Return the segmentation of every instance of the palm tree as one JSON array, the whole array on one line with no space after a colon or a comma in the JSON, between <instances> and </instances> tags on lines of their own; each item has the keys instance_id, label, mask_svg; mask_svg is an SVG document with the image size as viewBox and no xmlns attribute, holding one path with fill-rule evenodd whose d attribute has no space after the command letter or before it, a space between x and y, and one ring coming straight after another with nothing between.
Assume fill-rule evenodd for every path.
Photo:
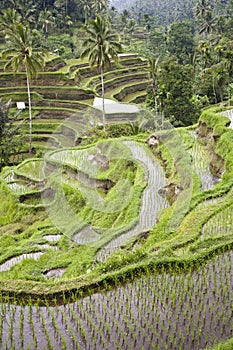
<instances>
[{"instance_id":1,"label":"palm tree","mask_svg":"<svg viewBox=\"0 0 233 350\"><path fill-rule=\"evenodd\" d=\"M36 17L37 7L32 0L10 0L10 2L13 9L14 7L19 14L20 14L21 18L21 23L22 21L25 25L26 23L35 24L36 22Z\"/></svg>"},{"instance_id":2,"label":"palm tree","mask_svg":"<svg viewBox=\"0 0 233 350\"><path fill-rule=\"evenodd\" d=\"M158 108L157 97L156 98L157 91L157 81L158 67L160 56L156 58L152 56L148 58L148 62L149 78L151 79L152 85L152 89L154 97L154 105L156 112Z\"/></svg>"},{"instance_id":3,"label":"palm tree","mask_svg":"<svg viewBox=\"0 0 233 350\"><path fill-rule=\"evenodd\" d=\"M15 22L20 22L21 18L20 14L13 8L9 8L5 10L4 10L2 15L0 17L0 32L4 34L8 33L9 34L13 32Z\"/></svg>"},{"instance_id":4,"label":"palm tree","mask_svg":"<svg viewBox=\"0 0 233 350\"><path fill-rule=\"evenodd\" d=\"M200 27L199 34L205 33L203 34L209 35L216 31L218 22L216 17L213 17L212 11L210 10L205 12L207 13L206 14L201 21L201 25Z\"/></svg>"},{"instance_id":5,"label":"palm tree","mask_svg":"<svg viewBox=\"0 0 233 350\"><path fill-rule=\"evenodd\" d=\"M46 37L48 36L48 30L50 26L54 25L54 20L55 20L50 10L46 9L45 9L41 11L39 15L38 22L41 27L42 31L44 32Z\"/></svg>"},{"instance_id":6,"label":"palm tree","mask_svg":"<svg viewBox=\"0 0 233 350\"><path fill-rule=\"evenodd\" d=\"M2 51L2 57L6 58L10 57L4 68L7 70L11 69L15 72L19 71L19 69L23 67L25 69L27 82L28 101L29 111L29 129L30 137L29 148L29 152L31 155L32 147L32 110L31 105L30 82L31 78L37 75L38 71L42 70L44 66L44 56L45 52L36 45L35 46L35 42L39 43L38 32L29 30L31 29L27 26L25 26L19 22L15 22L13 29L12 27L12 32L10 35L6 30L6 49Z\"/></svg>"},{"instance_id":7,"label":"palm tree","mask_svg":"<svg viewBox=\"0 0 233 350\"><path fill-rule=\"evenodd\" d=\"M196 51L197 59L199 55L200 57L200 63L201 67L205 69L209 64L210 66L211 60L211 49L210 44L206 41L200 41L197 47Z\"/></svg>"},{"instance_id":8,"label":"palm tree","mask_svg":"<svg viewBox=\"0 0 233 350\"><path fill-rule=\"evenodd\" d=\"M96 14L96 19L89 21L87 26L84 27L86 32L87 36L83 43L83 51L81 54L81 58L88 57L90 66L92 67L96 64L101 76L102 96L103 125L103 127L105 132L105 117L104 94L104 73L105 67L111 65L111 59L117 61L118 57L117 53L122 51L121 45L116 34L112 33L109 24L108 25L102 16Z\"/></svg>"},{"instance_id":9,"label":"palm tree","mask_svg":"<svg viewBox=\"0 0 233 350\"><path fill-rule=\"evenodd\" d=\"M211 1L209 0L197 0L196 7L195 5L194 12L196 17L199 21L200 25L199 34L204 34L205 38L216 30L218 22L217 18L213 16L213 10L211 6Z\"/></svg>"},{"instance_id":10,"label":"palm tree","mask_svg":"<svg viewBox=\"0 0 233 350\"><path fill-rule=\"evenodd\" d=\"M128 22L129 12L125 9L124 9L120 16L121 24L121 26L123 34L123 42L125 42L125 29L127 28Z\"/></svg>"},{"instance_id":11,"label":"palm tree","mask_svg":"<svg viewBox=\"0 0 233 350\"><path fill-rule=\"evenodd\" d=\"M130 46L132 42L132 36L136 26L136 21L134 19L130 19L128 23L128 27L127 30L128 28L128 32L130 35Z\"/></svg>"},{"instance_id":12,"label":"palm tree","mask_svg":"<svg viewBox=\"0 0 233 350\"><path fill-rule=\"evenodd\" d=\"M81 2L83 7L85 22L86 24L87 22L87 21L90 16L92 7L91 0L82 0Z\"/></svg>"},{"instance_id":13,"label":"palm tree","mask_svg":"<svg viewBox=\"0 0 233 350\"><path fill-rule=\"evenodd\" d=\"M107 4L105 0L95 0L93 1L92 2L91 8L97 13L100 13L107 8Z\"/></svg>"},{"instance_id":14,"label":"palm tree","mask_svg":"<svg viewBox=\"0 0 233 350\"><path fill-rule=\"evenodd\" d=\"M211 10L210 0L197 0L194 10L194 13L197 18L199 20L205 17L207 11Z\"/></svg>"}]
</instances>

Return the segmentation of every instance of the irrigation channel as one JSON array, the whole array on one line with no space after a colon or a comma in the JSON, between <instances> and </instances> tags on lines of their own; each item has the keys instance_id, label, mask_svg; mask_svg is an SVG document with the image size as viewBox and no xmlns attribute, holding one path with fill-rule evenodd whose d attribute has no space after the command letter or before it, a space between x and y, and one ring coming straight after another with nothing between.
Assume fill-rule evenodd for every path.
<instances>
[{"instance_id":1,"label":"irrigation channel","mask_svg":"<svg viewBox=\"0 0 233 350\"><path fill-rule=\"evenodd\" d=\"M157 216L160 211L168 206L166 198L160 196L158 192L166 183L163 170L158 161L154 158L149 150L144 146L138 143L131 141L126 141L125 144L130 148L133 158L141 162L143 165L147 174L147 186L143 194L141 201L141 206L139 216L139 220L135 227L111 241L100 250L97 255L97 259L100 261L104 261L114 250L119 249L120 245L127 241L127 239L131 238L140 233L150 230L156 223Z\"/></svg>"}]
</instances>

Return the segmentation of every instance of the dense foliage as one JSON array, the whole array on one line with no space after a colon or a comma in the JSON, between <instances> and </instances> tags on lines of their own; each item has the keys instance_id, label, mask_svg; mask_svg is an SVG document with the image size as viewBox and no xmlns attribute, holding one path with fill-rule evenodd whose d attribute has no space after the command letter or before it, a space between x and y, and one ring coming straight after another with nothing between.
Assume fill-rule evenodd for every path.
<instances>
[{"instance_id":1,"label":"dense foliage","mask_svg":"<svg viewBox=\"0 0 233 350\"><path fill-rule=\"evenodd\" d=\"M151 16L156 17L160 25L167 25L171 23L194 17L195 11L195 6L197 1L193 0L166 0L162 1L152 0L130 0L126 2L122 0L113 0L109 3L121 12L125 9L131 12L134 17L140 20L144 19L143 18L144 14L148 14ZM199 1L205 8L208 2L211 4L211 9L216 13L226 13L226 5L231 1L225 0L218 1Z\"/></svg>"},{"instance_id":2,"label":"dense foliage","mask_svg":"<svg viewBox=\"0 0 233 350\"><path fill-rule=\"evenodd\" d=\"M20 112L13 116L9 116L10 101L5 104L0 99L0 171L2 167L14 161L14 155L20 152L24 141L20 132L23 120L20 124L14 124Z\"/></svg>"},{"instance_id":3,"label":"dense foliage","mask_svg":"<svg viewBox=\"0 0 233 350\"><path fill-rule=\"evenodd\" d=\"M32 0L23 1L19 0L6 0L1 3L0 10L3 14L0 19L0 24L3 36L15 20L41 33L40 41L43 46L50 51L55 51L67 59L80 57L83 50L83 40L87 34L83 33L83 24L90 20L94 20L97 13L103 17L107 27L116 32L121 34L121 42L125 51L135 52L149 60L156 60L156 68L151 72L152 67L149 63L148 71L151 78L148 83L148 91L147 106L156 110L158 117L163 115L176 125L189 125L196 121L201 108L208 105L231 100L232 91L233 61L233 24L233 0L220 1L200 0L181 1L176 0L159 2L150 0L132 1L126 4L120 1L110 2L103 0L96 1L88 0L77 1L73 0L61 1L57 0L36 2ZM185 75L187 90L180 86ZM15 9L9 11L9 7Z\"/></svg>"},{"instance_id":4,"label":"dense foliage","mask_svg":"<svg viewBox=\"0 0 233 350\"><path fill-rule=\"evenodd\" d=\"M79 21L83 21L87 18L93 17L97 13L107 8L108 4L108 0L80 0L68 0L64 1L60 0L38 0L40 1L32 0L2 0L1 3L1 10L14 7L13 8L18 11L24 20L33 23L39 18L38 24L45 28L45 27L53 24L54 25L61 29L67 26L71 26L73 22Z\"/></svg>"}]
</instances>

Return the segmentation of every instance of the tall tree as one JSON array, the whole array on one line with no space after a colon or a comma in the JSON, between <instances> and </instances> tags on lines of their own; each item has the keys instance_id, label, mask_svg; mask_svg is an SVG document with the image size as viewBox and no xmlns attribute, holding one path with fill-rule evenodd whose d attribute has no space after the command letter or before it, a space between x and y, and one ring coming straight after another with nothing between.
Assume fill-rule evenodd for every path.
<instances>
[{"instance_id":1,"label":"tall tree","mask_svg":"<svg viewBox=\"0 0 233 350\"><path fill-rule=\"evenodd\" d=\"M123 33L123 42L125 42L125 31L127 27L129 15L129 13L126 9L124 10L123 11L120 16L121 25L121 29Z\"/></svg>"},{"instance_id":2,"label":"tall tree","mask_svg":"<svg viewBox=\"0 0 233 350\"><path fill-rule=\"evenodd\" d=\"M207 0L197 0L196 3L194 10L194 14L196 18L199 23L199 34L203 35L205 39L216 31L218 22L217 18L214 14L213 9L213 1Z\"/></svg>"},{"instance_id":3,"label":"tall tree","mask_svg":"<svg viewBox=\"0 0 233 350\"><path fill-rule=\"evenodd\" d=\"M50 27L54 25L55 18L52 15L51 11L47 9L45 9L41 11L38 19L38 24L41 28L47 38L48 32L49 27Z\"/></svg>"},{"instance_id":4,"label":"tall tree","mask_svg":"<svg viewBox=\"0 0 233 350\"><path fill-rule=\"evenodd\" d=\"M162 103L161 109L163 108L164 113L167 118L176 126L186 126L196 122L198 115L198 109L193 99L194 95L193 78L193 67L190 65L183 65L179 64L176 58L171 56L171 57L161 63L160 67L158 71L157 84L157 97L159 102Z\"/></svg>"},{"instance_id":5,"label":"tall tree","mask_svg":"<svg viewBox=\"0 0 233 350\"><path fill-rule=\"evenodd\" d=\"M34 2L33 0L10 0L10 1L12 8L16 9L16 11L20 14L21 18L21 22L25 23L30 23L31 25L36 23L36 15L38 14L37 10L37 6Z\"/></svg>"},{"instance_id":6,"label":"tall tree","mask_svg":"<svg viewBox=\"0 0 233 350\"><path fill-rule=\"evenodd\" d=\"M6 32L9 34L14 32L14 25L15 23L20 21L21 19L21 17L17 11L13 8L9 8L5 10L4 10L2 15L0 17L0 29L1 33L5 34Z\"/></svg>"},{"instance_id":7,"label":"tall tree","mask_svg":"<svg viewBox=\"0 0 233 350\"><path fill-rule=\"evenodd\" d=\"M202 19L201 21L199 33L202 34L202 33L206 36L212 34L216 31L218 23L217 18L214 16L213 15L212 10L208 10L205 15Z\"/></svg>"},{"instance_id":8,"label":"tall tree","mask_svg":"<svg viewBox=\"0 0 233 350\"><path fill-rule=\"evenodd\" d=\"M131 18L128 23L127 30L130 35L130 45L132 42L132 36L136 26L136 20L135 20Z\"/></svg>"},{"instance_id":9,"label":"tall tree","mask_svg":"<svg viewBox=\"0 0 233 350\"><path fill-rule=\"evenodd\" d=\"M157 79L159 58L161 57L154 58L156 57L149 57L148 59L148 63L149 77L151 81L152 89L154 100L154 107L156 110L157 111L158 106L156 92L157 94Z\"/></svg>"},{"instance_id":10,"label":"tall tree","mask_svg":"<svg viewBox=\"0 0 233 350\"><path fill-rule=\"evenodd\" d=\"M202 20L206 15L206 14L210 9L211 11L211 1L209 0L197 0L195 5L194 12L195 15L198 20Z\"/></svg>"},{"instance_id":11,"label":"tall tree","mask_svg":"<svg viewBox=\"0 0 233 350\"><path fill-rule=\"evenodd\" d=\"M168 33L167 41L168 45L167 44L168 50L169 52L177 57L180 63L184 64L186 63L190 63L190 60L193 55L195 51L194 30L193 26L190 22L186 21L184 22L175 22L171 24Z\"/></svg>"},{"instance_id":12,"label":"tall tree","mask_svg":"<svg viewBox=\"0 0 233 350\"><path fill-rule=\"evenodd\" d=\"M105 116L105 110L104 99L105 95L104 90L104 74L105 68L111 65L111 60L117 61L118 57L118 52L122 52L122 47L116 34L111 31L110 25L106 22L104 18L97 14L95 20L90 20L85 27L86 35L88 36L84 39L83 46L83 50L81 54L81 58L88 57L89 63L92 68L95 65L97 65L101 76L102 96L103 127L105 132L106 125Z\"/></svg>"},{"instance_id":13,"label":"tall tree","mask_svg":"<svg viewBox=\"0 0 233 350\"><path fill-rule=\"evenodd\" d=\"M14 73L18 71L22 68L24 68L26 73L27 87L28 96L29 116L29 131L30 135L29 146L29 152L31 155L32 147L32 111L31 102L30 85L30 81L32 77L36 76L38 72L42 70L44 66L44 53L42 49L38 45L39 39L38 32L32 31L29 26L25 26L19 22L15 22L13 29L9 36L9 31L5 31L6 37L6 48L2 52L2 57L5 58L9 58L9 59L5 66L5 70L12 69Z\"/></svg>"},{"instance_id":14,"label":"tall tree","mask_svg":"<svg viewBox=\"0 0 233 350\"><path fill-rule=\"evenodd\" d=\"M91 0L81 0L81 3L83 7L84 16L85 20L85 23L87 23L88 19L89 17L90 19L92 8Z\"/></svg>"},{"instance_id":15,"label":"tall tree","mask_svg":"<svg viewBox=\"0 0 233 350\"><path fill-rule=\"evenodd\" d=\"M199 41L198 45L196 49L195 58L196 68L199 68L204 69L212 64L212 55L211 48L209 43L205 41Z\"/></svg>"},{"instance_id":16,"label":"tall tree","mask_svg":"<svg viewBox=\"0 0 233 350\"><path fill-rule=\"evenodd\" d=\"M164 57L167 53L168 49L167 44L167 38L166 33L165 33L163 28L161 27L154 27L156 28L152 28L149 34L149 39L148 48L151 54L156 57L161 56L159 57Z\"/></svg>"},{"instance_id":17,"label":"tall tree","mask_svg":"<svg viewBox=\"0 0 233 350\"><path fill-rule=\"evenodd\" d=\"M98 14L104 11L107 7L107 1L105 0L95 0L91 2L93 3L92 4L91 6L95 14L96 13Z\"/></svg>"}]
</instances>

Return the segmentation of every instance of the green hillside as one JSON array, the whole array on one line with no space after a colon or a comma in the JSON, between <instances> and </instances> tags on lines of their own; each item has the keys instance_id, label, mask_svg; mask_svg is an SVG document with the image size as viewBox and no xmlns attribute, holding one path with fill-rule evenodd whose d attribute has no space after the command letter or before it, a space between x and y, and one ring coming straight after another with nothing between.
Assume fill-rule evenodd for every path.
<instances>
[{"instance_id":1,"label":"green hillside","mask_svg":"<svg viewBox=\"0 0 233 350\"><path fill-rule=\"evenodd\" d=\"M115 350L144 349L169 350L232 349L233 224L233 108L232 1L130 1L124 4L120 1L65 1L3 0L0 6L0 329L0 349L51 350Z\"/></svg>"}]
</instances>

